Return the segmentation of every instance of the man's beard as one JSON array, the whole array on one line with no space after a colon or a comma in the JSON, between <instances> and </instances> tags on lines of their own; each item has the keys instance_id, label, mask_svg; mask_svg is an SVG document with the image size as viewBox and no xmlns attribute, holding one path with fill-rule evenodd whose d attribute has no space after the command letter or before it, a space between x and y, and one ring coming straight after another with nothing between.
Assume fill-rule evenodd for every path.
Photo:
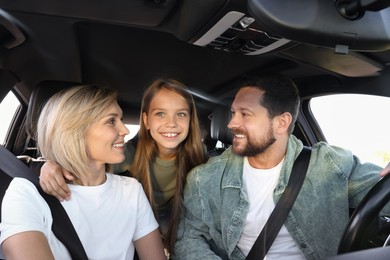
<instances>
[{"instance_id":1,"label":"man's beard","mask_svg":"<svg viewBox=\"0 0 390 260\"><path fill-rule=\"evenodd\" d=\"M267 135L259 142L252 142L251 140L246 133L240 132L236 132L233 134L243 134L247 136L247 142L243 149L239 149L234 145L234 141L232 147L235 154L242 156L246 156L250 157L255 156L262 153L270 147L276 140L272 132L272 128L271 127Z\"/></svg>"}]
</instances>

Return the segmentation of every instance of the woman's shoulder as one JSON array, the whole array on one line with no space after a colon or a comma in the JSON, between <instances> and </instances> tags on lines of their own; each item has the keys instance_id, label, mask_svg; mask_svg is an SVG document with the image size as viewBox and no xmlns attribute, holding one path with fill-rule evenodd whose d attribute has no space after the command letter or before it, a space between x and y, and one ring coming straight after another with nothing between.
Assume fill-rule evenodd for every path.
<instances>
[{"instance_id":1,"label":"woman's shoulder","mask_svg":"<svg viewBox=\"0 0 390 260\"><path fill-rule=\"evenodd\" d=\"M117 186L124 186L132 188L138 188L142 187L140 183L137 179L133 177L125 176L114 174L108 173L106 178L110 178L114 185Z\"/></svg>"},{"instance_id":2,"label":"woman's shoulder","mask_svg":"<svg viewBox=\"0 0 390 260\"><path fill-rule=\"evenodd\" d=\"M11 180L9 187L8 185L7 193L16 193L26 195L27 197L31 195L31 194L38 195L39 193L36 186L31 182L28 180L24 178L15 177L12 181ZM28 193L29 195L25 194Z\"/></svg>"},{"instance_id":3,"label":"woman's shoulder","mask_svg":"<svg viewBox=\"0 0 390 260\"><path fill-rule=\"evenodd\" d=\"M41 209L40 211L48 209L48 205L39 192L37 188L33 183L28 180L24 178L14 178L11 182L7 189L3 199L2 206L5 208L9 206L15 209L19 208L25 211L29 208L39 207Z\"/></svg>"}]
</instances>

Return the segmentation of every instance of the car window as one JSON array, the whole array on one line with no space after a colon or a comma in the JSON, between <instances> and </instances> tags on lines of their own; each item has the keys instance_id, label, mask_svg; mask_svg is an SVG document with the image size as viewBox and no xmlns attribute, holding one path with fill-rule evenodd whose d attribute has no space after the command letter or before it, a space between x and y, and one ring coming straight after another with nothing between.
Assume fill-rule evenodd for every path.
<instances>
[{"instance_id":1,"label":"car window","mask_svg":"<svg viewBox=\"0 0 390 260\"><path fill-rule=\"evenodd\" d=\"M139 125L127 124L125 124L127 128L128 128L130 133L129 134L125 136L125 141L127 141L131 139L137 134L140 127Z\"/></svg>"},{"instance_id":2,"label":"car window","mask_svg":"<svg viewBox=\"0 0 390 260\"><path fill-rule=\"evenodd\" d=\"M356 155L364 162L372 162L385 167L390 159L390 142L389 131L390 123L388 118L388 114L390 110L390 98L370 95L350 94L338 94L313 98L310 102L310 107L328 142L328 143L351 150Z\"/></svg>"},{"instance_id":3,"label":"car window","mask_svg":"<svg viewBox=\"0 0 390 260\"><path fill-rule=\"evenodd\" d=\"M4 144L6 139L7 133L11 125L15 115L17 112L20 105L20 102L12 91L10 91L0 104L0 122L2 122L0 125L0 144ZM139 129L139 125L130 124L126 124L126 127L129 129L130 133L125 137L125 141L127 141L133 138L137 133Z\"/></svg>"},{"instance_id":4,"label":"car window","mask_svg":"<svg viewBox=\"0 0 390 260\"><path fill-rule=\"evenodd\" d=\"M10 91L0 104L0 123L1 121L0 128L0 143L4 145L6 139L7 133L18 110L20 106L20 103L15 95L12 91Z\"/></svg>"}]
</instances>

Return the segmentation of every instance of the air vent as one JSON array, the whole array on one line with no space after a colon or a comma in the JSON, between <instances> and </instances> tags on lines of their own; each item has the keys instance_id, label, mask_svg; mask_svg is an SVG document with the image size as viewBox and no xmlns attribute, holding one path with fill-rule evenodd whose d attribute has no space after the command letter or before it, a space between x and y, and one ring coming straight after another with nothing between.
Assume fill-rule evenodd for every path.
<instances>
[{"instance_id":1,"label":"air vent","mask_svg":"<svg viewBox=\"0 0 390 260\"><path fill-rule=\"evenodd\" d=\"M243 13L233 11L228 13L203 36L193 44L197 45L228 52L249 55L256 55L274 51L287 44L291 42L290 41L268 33L260 29L252 17L247 16Z\"/></svg>"}]
</instances>

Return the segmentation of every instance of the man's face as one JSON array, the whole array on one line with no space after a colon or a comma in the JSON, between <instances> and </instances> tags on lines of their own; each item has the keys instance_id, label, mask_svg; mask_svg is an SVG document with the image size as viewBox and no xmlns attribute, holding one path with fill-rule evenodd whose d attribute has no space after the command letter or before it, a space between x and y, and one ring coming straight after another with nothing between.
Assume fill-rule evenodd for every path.
<instances>
[{"instance_id":1,"label":"man's face","mask_svg":"<svg viewBox=\"0 0 390 260\"><path fill-rule=\"evenodd\" d=\"M234 153L243 156L255 156L262 153L276 141L273 131L273 125L272 120L268 116L267 109L260 105L260 100L264 92L254 87L244 87L237 93L231 107L232 113L232 118L227 127L233 131L233 139L232 148Z\"/></svg>"}]
</instances>

